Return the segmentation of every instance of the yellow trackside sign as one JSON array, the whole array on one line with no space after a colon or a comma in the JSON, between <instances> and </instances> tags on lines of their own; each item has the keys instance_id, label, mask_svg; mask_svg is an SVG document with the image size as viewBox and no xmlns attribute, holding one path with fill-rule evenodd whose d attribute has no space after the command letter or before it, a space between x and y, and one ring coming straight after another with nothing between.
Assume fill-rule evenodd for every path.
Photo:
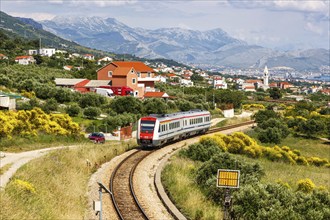
<instances>
[{"instance_id":1,"label":"yellow trackside sign","mask_svg":"<svg viewBox=\"0 0 330 220\"><path fill-rule=\"evenodd\" d=\"M217 187L232 188L239 188L239 182L240 170L234 170L222 169L218 169L217 178Z\"/></svg>"}]
</instances>

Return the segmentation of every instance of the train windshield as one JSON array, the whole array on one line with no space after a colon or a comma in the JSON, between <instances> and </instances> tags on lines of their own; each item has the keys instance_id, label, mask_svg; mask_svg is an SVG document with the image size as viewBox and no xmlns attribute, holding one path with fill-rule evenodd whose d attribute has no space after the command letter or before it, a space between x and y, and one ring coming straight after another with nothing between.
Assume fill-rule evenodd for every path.
<instances>
[{"instance_id":1,"label":"train windshield","mask_svg":"<svg viewBox=\"0 0 330 220\"><path fill-rule=\"evenodd\" d=\"M155 121L141 121L141 132L144 133L152 133L154 129L155 125Z\"/></svg>"}]
</instances>

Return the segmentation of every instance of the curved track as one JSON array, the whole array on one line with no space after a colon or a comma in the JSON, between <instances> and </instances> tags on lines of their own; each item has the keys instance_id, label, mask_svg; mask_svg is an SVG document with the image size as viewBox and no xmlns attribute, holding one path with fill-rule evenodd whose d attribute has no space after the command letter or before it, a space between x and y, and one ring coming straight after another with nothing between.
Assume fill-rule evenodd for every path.
<instances>
[{"instance_id":1,"label":"curved track","mask_svg":"<svg viewBox=\"0 0 330 220\"><path fill-rule=\"evenodd\" d=\"M146 151L138 150L125 159L117 166L112 174L110 181L110 190L112 193L111 197L117 213L119 218L123 220L126 219L149 219L140 205L135 195L133 184L133 177L135 169L140 162L147 156L154 151Z\"/></svg>"},{"instance_id":2,"label":"curved track","mask_svg":"<svg viewBox=\"0 0 330 220\"><path fill-rule=\"evenodd\" d=\"M254 124L256 122L253 120L251 121L249 121L237 124L231 125L226 126L217 128L210 129L210 130L205 133L207 134L215 133L217 132L226 130L239 127L243 126L248 125Z\"/></svg>"},{"instance_id":3,"label":"curved track","mask_svg":"<svg viewBox=\"0 0 330 220\"><path fill-rule=\"evenodd\" d=\"M111 176L110 183L110 190L112 193L111 197L116 211L119 219L123 220L130 219L149 219L145 212L138 201L134 191L133 184L133 177L135 169L142 160L150 154L156 150L154 149L152 150L139 150L132 154L126 158L116 167ZM256 122L254 121L248 121L243 123L217 128L210 129L206 134L214 133L230 129L253 124ZM175 215L171 214L175 219ZM165 201L161 198L160 198L163 202ZM166 204L163 205L168 208Z\"/></svg>"}]
</instances>

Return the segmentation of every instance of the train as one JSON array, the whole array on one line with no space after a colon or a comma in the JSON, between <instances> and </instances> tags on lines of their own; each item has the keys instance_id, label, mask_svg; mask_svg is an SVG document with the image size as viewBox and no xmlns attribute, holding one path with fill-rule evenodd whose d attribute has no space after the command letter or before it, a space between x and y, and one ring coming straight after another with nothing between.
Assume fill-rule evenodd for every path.
<instances>
[{"instance_id":1,"label":"train","mask_svg":"<svg viewBox=\"0 0 330 220\"><path fill-rule=\"evenodd\" d=\"M140 118L138 121L137 132L137 142L140 146L145 147L160 147L168 143L186 138L194 135L206 133L209 129L211 125L211 115L209 111L198 109L192 109L194 110L187 111L168 114L152 114L148 116Z\"/></svg>"}]
</instances>

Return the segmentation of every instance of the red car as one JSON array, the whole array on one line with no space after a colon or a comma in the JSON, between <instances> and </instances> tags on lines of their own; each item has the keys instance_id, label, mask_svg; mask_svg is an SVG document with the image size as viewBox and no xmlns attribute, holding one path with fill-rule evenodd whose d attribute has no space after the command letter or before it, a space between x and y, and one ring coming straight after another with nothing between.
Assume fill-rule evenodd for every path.
<instances>
[{"instance_id":1,"label":"red car","mask_svg":"<svg viewBox=\"0 0 330 220\"><path fill-rule=\"evenodd\" d=\"M88 137L89 139L95 143L105 143L105 137L103 133L95 132L91 133Z\"/></svg>"}]
</instances>

